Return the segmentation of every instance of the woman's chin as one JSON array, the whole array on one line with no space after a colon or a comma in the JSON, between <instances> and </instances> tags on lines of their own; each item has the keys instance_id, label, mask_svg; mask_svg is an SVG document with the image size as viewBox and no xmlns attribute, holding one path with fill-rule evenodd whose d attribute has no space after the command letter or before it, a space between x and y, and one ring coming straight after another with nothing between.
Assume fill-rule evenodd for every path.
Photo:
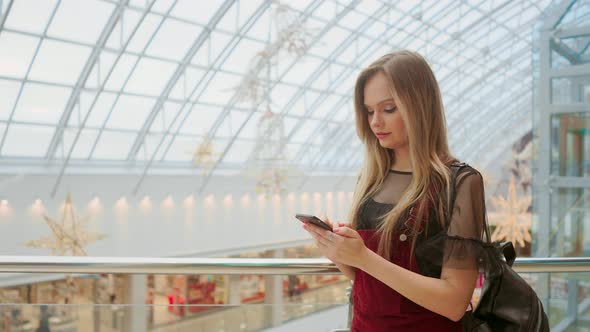
<instances>
[{"instance_id":1,"label":"woman's chin","mask_svg":"<svg viewBox=\"0 0 590 332\"><path fill-rule=\"evenodd\" d=\"M379 140L379 143L381 147L389 149L395 149L395 144L393 144L390 142L382 140Z\"/></svg>"}]
</instances>

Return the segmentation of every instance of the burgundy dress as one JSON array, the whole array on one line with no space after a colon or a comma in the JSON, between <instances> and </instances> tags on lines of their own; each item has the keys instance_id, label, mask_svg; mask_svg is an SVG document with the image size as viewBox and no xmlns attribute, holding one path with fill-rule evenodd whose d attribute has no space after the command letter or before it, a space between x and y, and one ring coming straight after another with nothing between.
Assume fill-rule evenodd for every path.
<instances>
[{"instance_id":1,"label":"burgundy dress","mask_svg":"<svg viewBox=\"0 0 590 332\"><path fill-rule=\"evenodd\" d=\"M394 232L391 260L396 265L426 276L439 278L443 263L460 268L465 261L477 259L477 250L469 243L476 239L481 239L485 225L485 205L483 201L483 182L480 175L470 167L464 167L471 172L463 172L463 175L478 175L476 176L463 176L456 186L457 197L449 226L443 229L433 217L429 218L427 234L418 234L415 254L411 257L411 235L403 225ZM428 331L449 332L461 331L461 322L456 322L422 307L401 295L390 287L361 270L357 268L353 288L353 317L351 331L356 332L413 332ZM411 173L390 171L380 191L374 196L363 204L359 210L359 223L357 230L370 250L377 252L379 241L379 235L376 231L379 219L393 207L411 180Z\"/></svg>"}]
</instances>

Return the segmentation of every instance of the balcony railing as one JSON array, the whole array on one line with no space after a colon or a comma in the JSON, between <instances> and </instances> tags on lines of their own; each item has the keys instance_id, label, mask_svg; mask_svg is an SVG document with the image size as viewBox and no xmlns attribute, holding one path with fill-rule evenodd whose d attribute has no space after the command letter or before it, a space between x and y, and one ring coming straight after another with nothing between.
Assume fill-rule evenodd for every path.
<instances>
[{"instance_id":1,"label":"balcony railing","mask_svg":"<svg viewBox=\"0 0 590 332\"><path fill-rule=\"evenodd\" d=\"M99 257L15 256L0 256L0 272L23 273L86 273L90 274L101 273L126 274L236 274L244 275L251 274L259 275L320 274L340 274L339 270L330 260L318 258L300 259L267 258L157 258L133 257ZM513 266L516 272L523 273L590 272L590 257L552 257L550 258L518 258Z\"/></svg>"},{"instance_id":2,"label":"balcony railing","mask_svg":"<svg viewBox=\"0 0 590 332\"><path fill-rule=\"evenodd\" d=\"M257 331L286 326L286 330L299 319L320 313L327 316L322 321L331 322L331 326L321 328L336 331L344 331L350 319L349 298L345 293L350 284L341 280L326 287L320 287L296 296L284 295L282 287L283 275L340 275L339 271L333 263L326 259L319 258L297 259L273 258L159 258L137 257L67 257L45 256L0 256L0 273L63 274L83 275L110 274L130 274L129 278L144 284L147 277L140 275L229 275L239 279L238 275L266 275L271 287L259 302L245 304L234 298L223 304L145 304L145 295L139 302L131 298L127 304L120 303L115 306L103 303L65 304L51 303L48 307L53 316L53 331L61 331L60 327L94 332L134 331ZM532 284L546 304L553 331L562 331L587 325L590 315L590 257L553 257L549 258L518 258L513 268ZM29 322L17 328L13 327L10 331L33 331L40 323L43 305L23 303L0 303L0 314L10 316L17 312L28 312ZM133 294L145 294L145 286ZM320 328L317 320L312 323L314 327ZM231 293L235 285L227 284ZM6 331L0 323L0 332Z\"/></svg>"}]
</instances>

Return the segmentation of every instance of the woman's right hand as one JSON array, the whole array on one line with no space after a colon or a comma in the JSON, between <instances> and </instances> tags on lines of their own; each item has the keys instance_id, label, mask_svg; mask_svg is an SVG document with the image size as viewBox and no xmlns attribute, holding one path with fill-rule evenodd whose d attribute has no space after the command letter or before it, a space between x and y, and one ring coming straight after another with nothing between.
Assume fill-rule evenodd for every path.
<instances>
[{"instance_id":1,"label":"woman's right hand","mask_svg":"<svg viewBox=\"0 0 590 332\"><path fill-rule=\"evenodd\" d=\"M320 219L333 228L338 227L350 227L350 223L334 222L330 221L328 217L325 215L321 215L323 216L319 217Z\"/></svg>"},{"instance_id":2,"label":"woman's right hand","mask_svg":"<svg viewBox=\"0 0 590 332\"><path fill-rule=\"evenodd\" d=\"M316 242L316 246L321 252L322 256L327 257L331 255L328 253L329 247L319 245L316 238L317 234L312 230L308 227L318 227L314 225L305 225L304 228L312 237ZM337 261L333 261L337 266L339 270L351 280L354 280L355 276L355 269L350 266L341 263ZM350 227L350 223L334 222L330 221L328 217L323 214L320 219L331 227L333 228L338 227Z\"/></svg>"},{"instance_id":3,"label":"woman's right hand","mask_svg":"<svg viewBox=\"0 0 590 332\"><path fill-rule=\"evenodd\" d=\"M330 255L326 250L330 249L325 246L321 246L318 244L317 233L313 231L313 228L321 229L321 228L312 224L306 225L305 224L304 228L312 237L316 241L316 245L319 250L324 257L328 257ZM348 227L351 225L348 223L336 222L330 221L326 215L323 215L318 218L328 225L333 229L336 227Z\"/></svg>"}]
</instances>

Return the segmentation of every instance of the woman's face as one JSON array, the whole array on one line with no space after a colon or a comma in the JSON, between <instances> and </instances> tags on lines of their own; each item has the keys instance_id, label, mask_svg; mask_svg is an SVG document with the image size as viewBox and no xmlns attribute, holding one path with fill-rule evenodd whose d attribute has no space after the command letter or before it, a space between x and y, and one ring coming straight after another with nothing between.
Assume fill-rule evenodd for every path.
<instances>
[{"instance_id":1,"label":"woman's face","mask_svg":"<svg viewBox=\"0 0 590 332\"><path fill-rule=\"evenodd\" d=\"M390 92L389 84L387 78L383 72L378 72L367 80L364 89L364 99L368 122L373 133L379 141L382 147L390 149L396 149L408 147L408 141L407 132L400 112Z\"/></svg>"}]
</instances>

